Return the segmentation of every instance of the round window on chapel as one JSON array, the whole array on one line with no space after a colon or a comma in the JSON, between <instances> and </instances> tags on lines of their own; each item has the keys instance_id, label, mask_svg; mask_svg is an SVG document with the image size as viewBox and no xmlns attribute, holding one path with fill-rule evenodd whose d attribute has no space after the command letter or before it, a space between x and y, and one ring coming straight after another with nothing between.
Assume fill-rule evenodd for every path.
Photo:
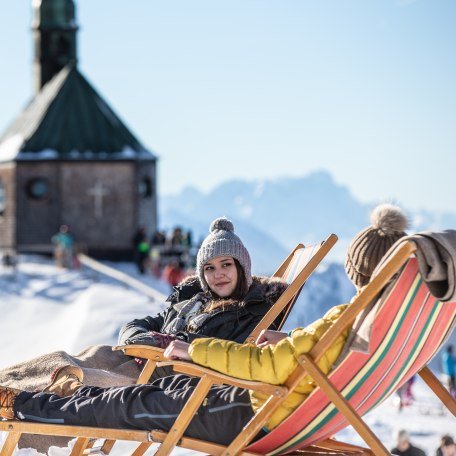
<instances>
[{"instance_id":1,"label":"round window on chapel","mask_svg":"<svg viewBox=\"0 0 456 456\"><path fill-rule=\"evenodd\" d=\"M48 180L44 178L33 178L28 181L26 187L26 191L29 198L40 201L47 199L49 195L50 191L50 185Z\"/></svg>"}]
</instances>

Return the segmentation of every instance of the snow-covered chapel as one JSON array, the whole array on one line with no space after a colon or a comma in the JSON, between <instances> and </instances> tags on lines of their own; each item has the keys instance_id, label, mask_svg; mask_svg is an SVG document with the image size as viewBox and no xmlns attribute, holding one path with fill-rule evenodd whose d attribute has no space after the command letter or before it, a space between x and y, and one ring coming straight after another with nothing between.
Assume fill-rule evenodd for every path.
<instances>
[{"instance_id":1,"label":"snow-covered chapel","mask_svg":"<svg viewBox=\"0 0 456 456\"><path fill-rule=\"evenodd\" d=\"M0 137L0 249L16 249L20 252L47 252L51 250L51 238L61 224L68 224L77 241L88 248L89 253L98 256L123 257L132 249L131 240L139 226L145 226L149 232L155 231L157 222L156 156L136 138L80 72L77 65L77 28L74 0L33 0L34 70L35 96Z\"/></svg>"}]
</instances>

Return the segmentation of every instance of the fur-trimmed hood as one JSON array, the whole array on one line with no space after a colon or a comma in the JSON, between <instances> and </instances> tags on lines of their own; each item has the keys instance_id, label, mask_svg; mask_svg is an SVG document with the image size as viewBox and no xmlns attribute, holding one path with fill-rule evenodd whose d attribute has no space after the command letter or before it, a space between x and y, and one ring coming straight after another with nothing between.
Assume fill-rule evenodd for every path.
<instances>
[{"instance_id":1,"label":"fur-trimmed hood","mask_svg":"<svg viewBox=\"0 0 456 456\"><path fill-rule=\"evenodd\" d=\"M253 276L253 282L248 291L244 299L238 304L241 306L245 306L261 302L270 306L275 303L282 293L284 292L288 285L286 282L279 278L273 277ZM198 293L203 292L198 278L196 275L190 276L174 287L174 292L166 299L173 304L189 299Z\"/></svg>"},{"instance_id":2,"label":"fur-trimmed hood","mask_svg":"<svg viewBox=\"0 0 456 456\"><path fill-rule=\"evenodd\" d=\"M270 306L274 304L288 286L286 282L280 278L272 277L254 276L252 286L250 287L244 300L246 303L251 303L255 301L263 301Z\"/></svg>"}]
</instances>

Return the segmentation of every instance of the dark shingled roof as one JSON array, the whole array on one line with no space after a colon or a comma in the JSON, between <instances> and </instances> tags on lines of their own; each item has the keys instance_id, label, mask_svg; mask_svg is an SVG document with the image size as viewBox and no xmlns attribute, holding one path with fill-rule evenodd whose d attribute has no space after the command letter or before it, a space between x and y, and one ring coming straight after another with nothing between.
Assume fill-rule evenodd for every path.
<instances>
[{"instance_id":1,"label":"dark shingled roof","mask_svg":"<svg viewBox=\"0 0 456 456\"><path fill-rule=\"evenodd\" d=\"M60 160L153 160L157 158L141 144L122 122L108 105L78 70L75 66L66 66L52 79L41 90L0 138L0 161L45 159Z\"/></svg>"}]
</instances>

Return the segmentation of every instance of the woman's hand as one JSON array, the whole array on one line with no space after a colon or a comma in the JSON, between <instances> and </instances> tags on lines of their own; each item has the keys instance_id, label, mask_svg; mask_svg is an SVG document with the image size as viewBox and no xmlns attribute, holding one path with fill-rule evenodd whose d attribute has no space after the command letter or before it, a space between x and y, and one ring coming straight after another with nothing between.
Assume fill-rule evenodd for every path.
<instances>
[{"instance_id":1,"label":"woman's hand","mask_svg":"<svg viewBox=\"0 0 456 456\"><path fill-rule=\"evenodd\" d=\"M188 351L190 344L179 340L174 340L168 346L164 352L164 357L171 360L175 360L179 359L184 360L191 361Z\"/></svg>"},{"instance_id":2,"label":"woman's hand","mask_svg":"<svg viewBox=\"0 0 456 456\"><path fill-rule=\"evenodd\" d=\"M283 339L287 337L287 334L283 332L271 330L263 330L258 337L256 341L256 345L259 347L264 347L270 344L275 344L279 342Z\"/></svg>"}]
</instances>

